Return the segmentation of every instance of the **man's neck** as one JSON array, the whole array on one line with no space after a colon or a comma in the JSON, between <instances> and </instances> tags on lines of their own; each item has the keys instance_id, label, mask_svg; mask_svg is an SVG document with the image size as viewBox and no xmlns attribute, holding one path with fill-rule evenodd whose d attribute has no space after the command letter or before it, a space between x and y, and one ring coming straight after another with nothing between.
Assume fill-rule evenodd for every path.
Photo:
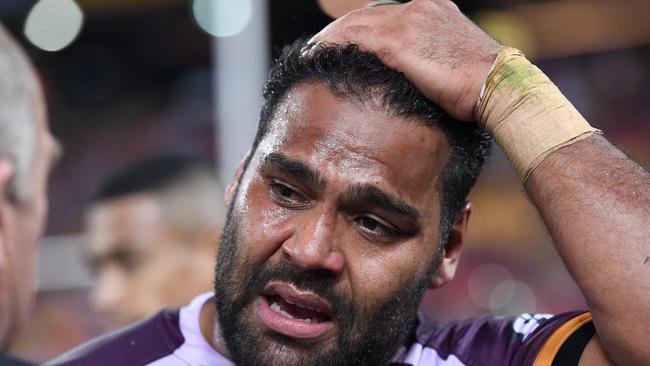
<instances>
[{"instance_id":1,"label":"man's neck","mask_svg":"<svg viewBox=\"0 0 650 366\"><path fill-rule=\"evenodd\" d=\"M201 333L204 338L214 349L225 357L231 358L220 331L218 321L214 307L214 302L211 300L204 303L201 308L199 321Z\"/></svg>"}]
</instances>

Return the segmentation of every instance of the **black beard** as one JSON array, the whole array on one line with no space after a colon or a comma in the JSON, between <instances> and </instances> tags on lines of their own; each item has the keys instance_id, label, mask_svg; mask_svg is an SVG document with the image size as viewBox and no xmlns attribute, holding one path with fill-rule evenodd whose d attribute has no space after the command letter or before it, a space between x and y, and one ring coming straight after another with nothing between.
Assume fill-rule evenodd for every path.
<instances>
[{"instance_id":1,"label":"black beard","mask_svg":"<svg viewBox=\"0 0 650 366\"><path fill-rule=\"evenodd\" d=\"M276 365L334 366L347 365L384 365L388 363L416 324L417 311L427 284L436 266L432 265L430 271L418 281L400 279L403 284L399 289L381 302L371 304L364 302L356 304L347 296L343 296L334 290L337 278L316 272L304 272L286 261L273 266L264 263L248 269L240 253L239 219L233 216L233 203L229 210L221 240L216 269L215 288L215 302L220 331L234 363L241 366ZM263 332L252 325L251 313L245 313L246 309L250 309L255 298L270 280L278 280L294 284L299 289L312 291L330 302L332 306L333 321L338 329L336 339L329 345L294 339L269 331Z\"/></svg>"}]
</instances>

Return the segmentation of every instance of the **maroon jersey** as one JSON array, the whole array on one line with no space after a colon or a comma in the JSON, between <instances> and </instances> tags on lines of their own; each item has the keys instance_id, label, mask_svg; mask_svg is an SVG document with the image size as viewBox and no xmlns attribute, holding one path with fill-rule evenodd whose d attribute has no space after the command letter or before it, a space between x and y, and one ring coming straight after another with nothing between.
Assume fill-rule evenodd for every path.
<instances>
[{"instance_id":1,"label":"maroon jersey","mask_svg":"<svg viewBox=\"0 0 650 366\"><path fill-rule=\"evenodd\" d=\"M554 316L535 314L524 314L518 317L485 316L443 324L438 324L421 314L405 344L398 350L393 359L393 365L423 366L492 366L520 365L549 366L576 364L584 347L594 333L589 312L572 312ZM194 299L189 305L179 309L166 309L144 321L86 344L52 361L47 365L140 366L233 366L232 362L212 348L202 335L199 326L200 309L206 301L212 301L212 294L203 294Z\"/></svg>"}]
</instances>

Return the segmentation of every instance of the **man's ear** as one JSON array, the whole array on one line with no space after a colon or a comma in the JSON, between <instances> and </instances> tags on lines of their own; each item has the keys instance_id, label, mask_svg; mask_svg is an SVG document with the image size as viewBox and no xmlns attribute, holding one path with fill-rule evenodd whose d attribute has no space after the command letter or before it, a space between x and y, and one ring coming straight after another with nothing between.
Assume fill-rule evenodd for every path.
<instances>
[{"instance_id":1,"label":"man's ear","mask_svg":"<svg viewBox=\"0 0 650 366\"><path fill-rule=\"evenodd\" d=\"M443 252L439 266L436 272L432 277L429 284L429 288L438 288L445 285L451 281L454 277L466 236L468 223L472 210L472 204L466 201L464 206L450 230L447 244Z\"/></svg>"},{"instance_id":2,"label":"man's ear","mask_svg":"<svg viewBox=\"0 0 650 366\"><path fill-rule=\"evenodd\" d=\"M12 161L4 157L0 157L0 249L2 249L0 256L4 256L4 246L6 233L7 213L10 208L13 204L11 188L11 184L13 180L15 169Z\"/></svg>"},{"instance_id":3,"label":"man's ear","mask_svg":"<svg viewBox=\"0 0 650 366\"><path fill-rule=\"evenodd\" d=\"M15 171L14 164L11 160L4 157L0 157L0 193L3 195L0 199L4 200L11 201L11 184L13 180Z\"/></svg>"},{"instance_id":4,"label":"man's ear","mask_svg":"<svg viewBox=\"0 0 650 366\"><path fill-rule=\"evenodd\" d=\"M242 176L251 158L251 150L249 150L239 164L236 170L235 175L231 180L227 186L225 190L225 197L224 195L226 205L230 206L234 198L234 196Z\"/></svg>"}]
</instances>

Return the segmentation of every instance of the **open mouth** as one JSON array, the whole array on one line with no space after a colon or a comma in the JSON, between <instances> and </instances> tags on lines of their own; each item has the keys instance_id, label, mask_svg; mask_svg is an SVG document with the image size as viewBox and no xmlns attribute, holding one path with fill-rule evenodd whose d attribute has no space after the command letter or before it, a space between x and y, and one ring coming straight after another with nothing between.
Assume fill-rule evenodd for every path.
<instances>
[{"instance_id":1,"label":"open mouth","mask_svg":"<svg viewBox=\"0 0 650 366\"><path fill-rule=\"evenodd\" d=\"M319 308L313 308L309 306L302 306L292 302L279 296L272 296L267 298L271 302L270 308L275 311L291 319L294 319L308 323L321 323L330 319L329 317L322 312Z\"/></svg>"},{"instance_id":2,"label":"open mouth","mask_svg":"<svg viewBox=\"0 0 650 366\"><path fill-rule=\"evenodd\" d=\"M330 303L312 292L299 290L289 284L274 282L266 286L262 294L256 303L257 312L260 319L270 329L286 336L303 339L317 338L328 332L334 325L332 320Z\"/></svg>"}]
</instances>

